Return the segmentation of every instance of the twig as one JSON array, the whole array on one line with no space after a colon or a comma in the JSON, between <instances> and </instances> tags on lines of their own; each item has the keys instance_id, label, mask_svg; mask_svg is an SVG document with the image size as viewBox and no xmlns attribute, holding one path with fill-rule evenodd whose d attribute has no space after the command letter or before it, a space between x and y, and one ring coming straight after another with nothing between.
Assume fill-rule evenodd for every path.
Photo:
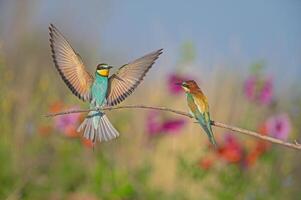
<instances>
[{"instance_id":1,"label":"twig","mask_svg":"<svg viewBox=\"0 0 301 200\"><path fill-rule=\"evenodd\" d=\"M225 124L223 123L211 120L211 124L214 126L227 129L236 132L255 137L256 138L271 142L272 143L288 147L294 149L301 150L301 145L296 141L293 143L286 142L279 139L278 139L264 135L262 135L259 133L252 131ZM124 106L106 107L99 109L103 111L107 110L108 111L120 109L144 109L159 110L161 111L174 113L180 115L191 118L193 118L193 116L188 113L181 111L179 111L172 109L164 107L157 107L141 105L128 105ZM46 117L54 117L56 116L69 114L76 113L82 113L92 111L97 111L97 109L86 109L82 110L74 110L63 112L48 114L47 113Z\"/></svg>"},{"instance_id":2,"label":"twig","mask_svg":"<svg viewBox=\"0 0 301 200\"><path fill-rule=\"evenodd\" d=\"M240 128L232 126L218 122L214 121L211 121L212 125L218 127L228 129L232 131L238 132L243 134L251 136L267 141L277 144L285 146L291 148L301 150L301 145L295 141L295 143L291 143L283 141L282 140L271 137L264 135L262 135L256 132Z\"/></svg>"}]
</instances>

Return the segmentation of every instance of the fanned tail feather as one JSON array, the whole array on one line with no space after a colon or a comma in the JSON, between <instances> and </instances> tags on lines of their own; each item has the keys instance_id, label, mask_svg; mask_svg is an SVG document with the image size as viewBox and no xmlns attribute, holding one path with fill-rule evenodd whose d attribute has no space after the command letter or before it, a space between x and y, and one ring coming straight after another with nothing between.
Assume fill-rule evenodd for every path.
<instances>
[{"instance_id":1,"label":"fanned tail feather","mask_svg":"<svg viewBox=\"0 0 301 200\"><path fill-rule=\"evenodd\" d=\"M109 120L104 113L97 111L91 111L82 123L78 128L77 131L79 132L84 131L83 134L84 137L94 142L95 144L96 140L103 141L108 141L113 139L119 136L118 132L113 126L110 122Z\"/></svg>"}]
</instances>

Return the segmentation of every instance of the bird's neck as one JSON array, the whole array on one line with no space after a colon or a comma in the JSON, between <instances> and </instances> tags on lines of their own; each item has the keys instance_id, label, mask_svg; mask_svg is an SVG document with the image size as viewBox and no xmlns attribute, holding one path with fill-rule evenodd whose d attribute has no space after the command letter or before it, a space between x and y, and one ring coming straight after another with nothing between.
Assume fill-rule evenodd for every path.
<instances>
[{"instance_id":1,"label":"bird's neck","mask_svg":"<svg viewBox=\"0 0 301 200\"><path fill-rule=\"evenodd\" d=\"M102 76L98 74L96 74L95 77L95 83L99 84L103 84L104 82L108 82L108 76Z\"/></svg>"}]
</instances>

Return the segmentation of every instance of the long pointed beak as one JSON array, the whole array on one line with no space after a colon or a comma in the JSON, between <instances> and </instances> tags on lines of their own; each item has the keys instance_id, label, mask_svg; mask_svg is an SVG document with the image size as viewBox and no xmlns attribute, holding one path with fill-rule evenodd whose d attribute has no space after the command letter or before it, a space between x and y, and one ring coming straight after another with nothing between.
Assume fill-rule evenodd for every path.
<instances>
[{"instance_id":1,"label":"long pointed beak","mask_svg":"<svg viewBox=\"0 0 301 200\"><path fill-rule=\"evenodd\" d=\"M108 70L109 69L113 68L113 66L108 66Z\"/></svg>"},{"instance_id":2,"label":"long pointed beak","mask_svg":"<svg viewBox=\"0 0 301 200\"><path fill-rule=\"evenodd\" d=\"M182 83L178 82L180 83L175 83L176 85L181 86L182 86Z\"/></svg>"}]
</instances>

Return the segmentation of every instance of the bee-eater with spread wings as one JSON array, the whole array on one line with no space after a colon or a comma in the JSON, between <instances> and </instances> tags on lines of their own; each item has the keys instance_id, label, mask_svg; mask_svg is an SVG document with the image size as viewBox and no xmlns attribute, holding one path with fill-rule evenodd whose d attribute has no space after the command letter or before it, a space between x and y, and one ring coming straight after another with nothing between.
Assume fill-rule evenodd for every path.
<instances>
[{"instance_id":1,"label":"bee-eater with spread wings","mask_svg":"<svg viewBox=\"0 0 301 200\"><path fill-rule=\"evenodd\" d=\"M178 83L184 90L186 94L188 106L189 106L190 112L197 120L204 130L208 136L211 143L215 146L216 146L216 141L215 141L211 126L209 110L209 106L208 103L207 98L194 80L188 80L190 81L185 81L181 83Z\"/></svg>"},{"instance_id":2,"label":"bee-eater with spread wings","mask_svg":"<svg viewBox=\"0 0 301 200\"><path fill-rule=\"evenodd\" d=\"M87 71L79 54L75 52L71 46L64 37L54 25L50 24L49 28L50 32L50 43L52 54L52 56L55 66L63 80L72 92L75 95L82 100L90 103L90 107L91 109L117 105L130 95L143 79L145 75L162 52L162 49L153 52L120 67L115 74L109 77L109 72L112 67L107 64L99 64L97 65L94 77ZM91 111L81 125L79 126L78 131L84 130L84 137L91 140L95 143L96 140L103 141L107 141L117 137L119 135L118 131L114 128L106 116L104 112L98 111Z\"/></svg>"}]
</instances>

